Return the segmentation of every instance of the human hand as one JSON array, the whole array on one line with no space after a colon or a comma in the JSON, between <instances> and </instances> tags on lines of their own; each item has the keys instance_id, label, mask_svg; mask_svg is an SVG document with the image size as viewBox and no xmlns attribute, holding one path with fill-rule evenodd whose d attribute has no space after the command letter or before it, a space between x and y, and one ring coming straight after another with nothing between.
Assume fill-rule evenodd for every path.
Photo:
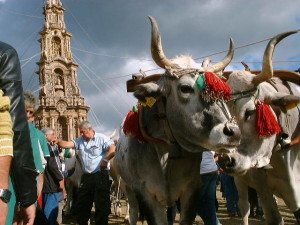
<instances>
[{"instance_id":1,"label":"human hand","mask_svg":"<svg viewBox=\"0 0 300 225\"><path fill-rule=\"evenodd\" d=\"M27 207L17 206L16 205L15 212L14 221L13 225L33 225L35 217L36 209L36 208L35 204L33 204Z\"/></svg>"},{"instance_id":2,"label":"human hand","mask_svg":"<svg viewBox=\"0 0 300 225\"><path fill-rule=\"evenodd\" d=\"M59 141L57 137L58 136L54 136L52 140L50 142L51 145L57 145Z\"/></svg>"},{"instance_id":3,"label":"human hand","mask_svg":"<svg viewBox=\"0 0 300 225\"><path fill-rule=\"evenodd\" d=\"M0 201L0 224L2 225L6 224L6 219L8 211L8 207L7 203L6 203L1 200Z\"/></svg>"},{"instance_id":4,"label":"human hand","mask_svg":"<svg viewBox=\"0 0 300 225\"><path fill-rule=\"evenodd\" d=\"M67 199L67 192L64 188L63 190L63 198L66 199Z\"/></svg>"},{"instance_id":5,"label":"human hand","mask_svg":"<svg viewBox=\"0 0 300 225\"><path fill-rule=\"evenodd\" d=\"M101 169L103 169L107 168L108 164L108 161L106 161L102 160L100 166Z\"/></svg>"}]
</instances>

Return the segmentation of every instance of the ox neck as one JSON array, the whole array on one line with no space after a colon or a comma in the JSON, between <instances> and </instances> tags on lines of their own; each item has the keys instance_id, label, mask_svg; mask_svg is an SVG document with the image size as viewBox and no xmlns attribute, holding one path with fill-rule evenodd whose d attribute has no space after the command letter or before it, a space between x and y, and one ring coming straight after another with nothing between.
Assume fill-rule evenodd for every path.
<instances>
[{"instance_id":1,"label":"ox neck","mask_svg":"<svg viewBox=\"0 0 300 225\"><path fill-rule=\"evenodd\" d=\"M148 134L145 129L143 122L143 106L141 105L138 106L138 109L139 121L141 133L143 137L147 142L159 144L166 144L171 145L175 143L176 141L173 136L170 128L165 114L165 110L163 108L163 103L159 102L155 103L158 104L159 114L162 118L163 124L164 130L168 140L164 140L152 137L153 136L148 135Z\"/></svg>"}]
</instances>

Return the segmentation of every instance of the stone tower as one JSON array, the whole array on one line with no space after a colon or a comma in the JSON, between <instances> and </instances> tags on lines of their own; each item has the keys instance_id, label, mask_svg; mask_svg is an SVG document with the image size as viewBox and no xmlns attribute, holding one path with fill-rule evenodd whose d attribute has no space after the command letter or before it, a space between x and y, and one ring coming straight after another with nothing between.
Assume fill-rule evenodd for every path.
<instances>
[{"instance_id":1,"label":"stone tower","mask_svg":"<svg viewBox=\"0 0 300 225\"><path fill-rule=\"evenodd\" d=\"M41 57L38 63L40 69L36 72L39 76L40 89L39 96L40 106L37 112L36 126L41 129L47 127L55 128L58 137L68 141L79 136L78 124L82 121L87 119L87 115L89 108L86 104L85 99L80 96L80 91L77 78L77 70L78 64L73 62L70 44L71 34L67 32L64 20L64 9L60 0L46 0L44 8L45 21L43 30L40 33L41 37L39 41L41 44Z\"/></svg>"}]
</instances>

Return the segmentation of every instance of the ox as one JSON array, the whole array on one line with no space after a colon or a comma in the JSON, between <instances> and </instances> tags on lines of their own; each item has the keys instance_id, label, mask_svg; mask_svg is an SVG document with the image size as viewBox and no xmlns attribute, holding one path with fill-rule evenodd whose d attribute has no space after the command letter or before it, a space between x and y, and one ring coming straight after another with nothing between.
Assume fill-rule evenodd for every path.
<instances>
[{"instance_id":1,"label":"ox","mask_svg":"<svg viewBox=\"0 0 300 225\"><path fill-rule=\"evenodd\" d=\"M294 212L298 225L300 221L300 161L299 144L291 145L283 149L278 150L280 140L283 132L291 138L297 137L300 131L299 114L299 107L294 108L300 102L299 94L293 85L288 81L299 82L300 78L297 73L290 71L278 71L275 74L272 67L272 57L276 44L284 38L299 31L290 31L278 35L271 39L267 46L264 54L262 71L257 75L248 71L235 71L230 74L227 81L235 97L228 102L229 107L232 114L236 119L242 134L241 143L236 152L223 155L220 159L219 164L227 173L234 175L245 175L234 177L236 182L239 194L239 205L243 220L243 225L248 225L249 208L247 187L250 186L256 189L261 201L266 220L266 224L273 225L283 224L284 223L273 198L273 194L283 199L290 210ZM257 106L257 101L263 101L270 106L271 112L280 125L282 130L281 133L264 136L258 134L256 128L256 118L258 117ZM270 169L263 169L266 167Z\"/></svg>"},{"instance_id":2,"label":"ox","mask_svg":"<svg viewBox=\"0 0 300 225\"><path fill-rule=\"evenodd\" d=\"M145 113L147 119L146 125L140 124L142 133L146 141L140 142L136 139L122 134L118 141L115 158L119 172L125 183L130 207L130 224L136 224L139 206L143 208L148 224L167 225L166 207L174 205L176 200L180 199L181 207L181 213L180 224L192 224L195 217L195 207L197 191L200 181L199 177L201 153L207 150L223 151L227 152L232 151L240 142L240 132L236 124L232 122L229 112L222 101L208 100L208 96L197 88L196 81L199 76L199 72L204 71L218 72L223 70L231 61L234 49L232 41L227 56L220 62L211 66L197 64L191 57L185 56L169 59L165 56L162 46L158 26L154 18L150 17L152 30L151 47L152 57L156 64L166 70L164 74L160 75L158 81L141 84L136 87L134 94L138 100L143 101L149 97L155 98L156 102L152 107L144 107L144 111L140 108L139 113ZM168 154L176 149L181 152L181 157L171 159Z\"/></svg>"},{"instance_id":3,"label":"ox","mask_svg":"<svg viewBox=\"0 0 300 225\"><path fill-rule=\"evenodd\" d=\"M119 174L115 160L115 158L112 158L110 161L110 170L109 172L113 182L112 181L111 192L111 202L113 210L114 215L121 217L122 212L121 203L121 199L124 194L126 200L127 202L127 197L125 185L122 179ZM126 211L124 220L127 221L129 221L129 204L127 203Z\"/></svg>"}]
</instances>

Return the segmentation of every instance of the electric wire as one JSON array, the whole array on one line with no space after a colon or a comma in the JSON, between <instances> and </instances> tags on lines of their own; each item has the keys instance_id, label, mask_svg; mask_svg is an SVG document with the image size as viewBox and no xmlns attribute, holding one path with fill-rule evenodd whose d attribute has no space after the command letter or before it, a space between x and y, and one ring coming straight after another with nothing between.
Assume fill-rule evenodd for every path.
<instances>
[{"instance_id":1,"label":"electric wire","mask_svg":"<svg viewBox=\"0 0 300 225\"><path fill-rule=\"evenodd\" d=\"M112 87L108 83L104 81L99 77L95 74L95 72L90 69L83 61L78 58L80 57L76 57L80 62L83 65L96 77L108 88L113 91L116 92L117 95L122 99L125 104L127 104L128 107L131 107L131 104L130 106L125 98L123 98L122 92L121 94L117 93L117 90ZM96 85L94 81L94 80L91 79L92 82Z\"/></svg>"},{"instance_id":2,"label":"electric wire","mask_svg":"<svg viewBox=\"0 0 300 225\"><path fill-rule=\"evenodd\" d=\"M115 112L116 112L122 119L124 115L118 110L112 102L108 100L107 96L104 94L103 96L112 107ZM100 92L102 93L102 91L93 81L90 77L85 71L82 67L80 67L83 72L90 81L93 86ZM80 64L81 60L79 59L74 55L75 58L77 58L75 59L79 61Z\"/></svg>"},{"instance_id":3,"label":"electric wire","mask_svg":"<svg viewBox=\"0 0 300 225\"><path fill-rule=\"evenodd\" d=\"M17 15L18 15L34 18L43 19L44 17L32 15L20 13L10 10L6 9L0 8L0 11L2 11Z\"/></svg>"}]
</instances>

